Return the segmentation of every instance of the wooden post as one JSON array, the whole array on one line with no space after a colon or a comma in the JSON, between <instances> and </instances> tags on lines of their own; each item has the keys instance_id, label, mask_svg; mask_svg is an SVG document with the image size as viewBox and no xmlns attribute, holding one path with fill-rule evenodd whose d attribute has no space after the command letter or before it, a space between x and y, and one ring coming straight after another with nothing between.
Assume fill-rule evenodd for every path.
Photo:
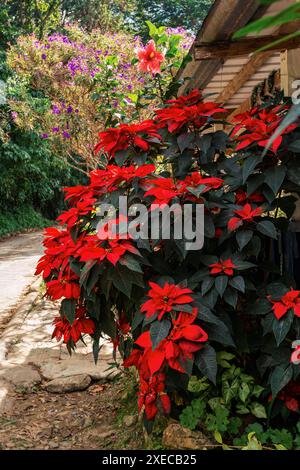
<instances>
[{"instance_id":1,"label":"wooden post","mask_svg":"<svg viewBox=\"0 0 300 470\"><path fill-rule=\"evenodd\" d=\"M295 89L292 85L295 80L300 80L300 48L296 48L298 49L286 50L281 53L281 88L283 89L286 96L291 96Z\"/></svg>"}]
</instances>

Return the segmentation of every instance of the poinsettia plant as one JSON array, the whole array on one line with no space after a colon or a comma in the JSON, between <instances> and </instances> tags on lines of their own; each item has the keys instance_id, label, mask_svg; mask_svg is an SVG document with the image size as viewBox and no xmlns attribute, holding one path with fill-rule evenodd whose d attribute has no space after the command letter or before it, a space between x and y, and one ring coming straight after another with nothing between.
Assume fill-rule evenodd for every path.
<instances>
[{"instance_id":1,"label":"poinsettia plant","mask_svg":"<svg viewBox=\"0 0 300 470\"><path fill-rule=\"evenodd\" d=\"M89 184L65 189L69 209L58 218L61 228L46 229L45 253L38 265L37 274L43 273L47 296L54 300L61 299L60 317L55 320L54 338L63 339L70 352L84 334L89 334L93 341L94 357L98 357L101 338L108 336L122 356L121 364L126 368L134 366L138 371L140 382L138 405L148 424L159 413L170 413L179 393L185 394L190 376L206 376L214 385L218 374L216 352L227 350L234 352L237 362L261 384L270 389L272 404L288 395L289 411L297 411L291 396L300 371L299 367L291 362L292 342L299 338L300 318L300 293L297 289L295 271L288 246L294 238L288 229L295 206L294 194L300 190L299 144L300 128L298 122L292 125L267 149L269 137L278 128L289 108L288 102L267 103L235 118L234 128L229 134L213 128L227 114L219 104L207 100L197 89L185 96L168 100L154 113L153 118L139 123L124 124L101 131L96 149L99 159L99 168L91 172ZM195 207L200 204L204 206L204 246L196 251L187 250L184 238L171 237L135 238L129 233L112 233L109 223L101 226L102 217L97 210L104 204L115 206L121 196L126 196L129 204L144 204L150 219L153 203L160 208L175 203L181 206L187 203ZM163 57L151 42L140 58L140 67L157 74ZM118 212L113 223L121 227L124 215Z\"/></svg>"}]
</instances>

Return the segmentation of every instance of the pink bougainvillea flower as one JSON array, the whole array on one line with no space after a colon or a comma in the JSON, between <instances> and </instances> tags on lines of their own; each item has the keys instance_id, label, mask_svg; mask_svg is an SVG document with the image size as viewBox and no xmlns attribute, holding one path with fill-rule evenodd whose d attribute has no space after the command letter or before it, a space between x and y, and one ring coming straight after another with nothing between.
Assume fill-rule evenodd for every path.
<instances>
[{"instance_id":1,"label":"pink bougainvillea flower","mask_svg":"<svg viewBox=\"0 0 300 470\"><path fill-rule=\"evenodd\" d=\"M138 57L139 61L138 66L140 70L151 73L156 74L161 72L161 64L164 59L164 55L156 49L156 46L154 41L151 39L145 47L138 50Z\"/></svg>"},{"instance_id":2,"label":"pink bougainvillea flower","mask_svg":"<svg viewBox=\"0 0 300 470\"><path fill-rule=\"evenodd\" d=\"M291 290L285 294L279 301L275 301L269 296L269 300L273 305L272 309L275 315L278 320L285 316L289 310L293 310L295 316L300 317L300 299L299 297L300 291L296 290Z\"/></svg>"}]
</instances>

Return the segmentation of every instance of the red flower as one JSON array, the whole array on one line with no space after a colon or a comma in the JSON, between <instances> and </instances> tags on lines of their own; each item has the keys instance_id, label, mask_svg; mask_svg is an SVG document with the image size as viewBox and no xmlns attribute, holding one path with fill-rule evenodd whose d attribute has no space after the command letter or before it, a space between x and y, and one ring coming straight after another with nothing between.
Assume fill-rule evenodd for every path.
<instances>
[{"instance_id":1,"label":"red flower","mask_svg":"<svg viewBox=\"0 0 300 470\"><path fill-rule=\"evenodd\" d=\"M57 300L63 297L67 299L78 299L81 293L80 288L78 276L74 274L62 276L55 280L52 280L46 283L46 294L53 300Z\"/></svg>"},{"instance_id":2,"label":"red flower","mask_svg":"<svg viewBox=\"0 0 300 470\"><path fill-rule=\"evenodd\" d=\"M287 409L293 412L298 412L299 410L300 396L300 385L293 381L291 381L280 393L278 396L278 399L284 401L285 405Z\"/></svg>"},{"instance_id":3,"label":"red flower","mask_svg":"<svg viewBox=\"0 0 300 470\"><path fill-rule=\"evenodd\" d=\"M269 141L271 137L277 130L282 120L282 116L279 115L280 107L276 107L272 111L264 110L259 113L255 116L256 112L251 112L238 116L241 120L233 132L234 136L242 128L246 129L244 133L236 138L236 141L241 143L236 148L237 151L247 147L254 143L261 147L267 147ZM275 153L276 153L283 140L282 135L292 132L299 125L295 123L288 126L274 141L270 149ZM257 111L257 108L254 109Z\"/></svg>"},{"instance_id":4,"label":"red flower","mask_svg":"<svg viewBox=\"0 0 300 470\"><path fill-rule=\"evenodd\" d=\"M87 239L86 244L77 252L80 256L80 260L86 262L91 260L95 260L100 263L105 260L107 260L115 266L120 259L126 252L130 252L134 254L139 254L139 252L131 243L131 242L125 239L120 239L118 235L113 239L108 239L104 241L99 239L98 235L90 235Z\"/></svg>"},{"instance_id":5,"label":"red flower","mask_svg":"<svg viewBox=\"0 0 300 470\"><path fill-rule=\"evenodd\" d=\"M135 343L146 350L145 355L142 360L147 360L149 369L152 376L161 369L165 361L166 361L170 367L180 372L185 373L184 367L187 360L192 360L195 352L200 350L208 339L208 335L200 326L193 324L194 320L197 315L197 309L194 309L193 315L181 312L177 319L172 319L173 327L168 337L160 342L157 348L153 352L150 331L143 333Z\"/></svg>"},{"instance_id":6,"label":"red flower","mask_svg":"<svg viewBox=\"0 0 300 470\"><path fill-rule=\"evenodd\" d=\"M116 128L109 128L105 131L99 133L100 140L95 149L95 154L102 150L109 154L111 156L115 156L116 152L130 148L145 152L147 152L150 148L150 143L157 143L161 140L161 136L157 131L157 127L152 120L146 120L139 124L122 124Z\"/></svg>"},{"instance_id":7,"label":"red flower","mask_svg":"<svg viewBox=\"0 0 300 470\"><path fill-rule=\"evenodd\" d=\"M243 205L246 203L256 203L265 202L265 198L259 191L252 193L249 197L247 194L243 189L239 189L236 193L235 201L237 205Z\"/></svg>"},{"instance_id":8,"label":"red flower","mask_svg":"<svg viewBox=\"0 0 300 470\"><path fill-rule=\"evenodd\" d=\"M93 190L88 186L75 186L73 187L67 187L63 188L64 192L66 193L65 200L69 201L69 205L74 206L75 206L81 201L91 200L94 196Z\"/></svg>"},{"instance_id":9,"label":"red flower","mask_svg":"<svg viewBox=\"0 0 300 470\"><path fill-rule=\"evenodd\" d=\"M228 275L226 276L231 276L234 274L234 270L236 267L232 261L231 259L228 259L224 261L222 260L218 263L211 264L209 267L211 268L210 270L210 274L213 275L220 274L222 273Z\"/></svg>"},{"instance_id":10,"label":"red flower","mask_svg":"<svg viewBox=\"0 0 300 470\"><path fill-rule=\"evenodd\" d=\"M196 128L199 128L203 126L207 123L208 118L212 116L217 113L222 113L226 111L222 108L218 107L217 103L209 102L201 103L195 105L182 107L175 104L169 107L164 108L156 111L157 120L160 124L165 125L168 127L169 132L176 132L181 129L185 125L191 125Z\"/></svg>"},{"instance_id":11,"label":"red flower","mask_svg":"<svg viewBox=\"0 0 300 470\"><path fill-rule=\"evenodd\" d=\"M244 222L253 222L255 217L259 216L263 213L263 209L261 207L257 208L252 208L252 206L248 203L244 205L243 209L239 210L235 210L234 213L239 217L234 217L229 220L228 225L228 230L231 232L235 230L241 226Z\"/></svg>"},{"instance_id":12,"label":"red flower","mask_svg":"<svg viewBox=\"0 0 300 470\"><path fill-rule=\"evenodd\" d=\"M82 199L76 204L76 207L73 207L67 211L62 213L56 220L62 225L67 224L67 228L71 228L84 216L91 212L94 206L96 199L92 197L88 198Z\"/></svg>"},{"instance_id":13,"label":"red flower","mask_svg":"<svg viewBox=\"0 0 300 470\"><path fill-rule=\"evenodd\" d=\"M115 339L112 340L113 345L115 350L117 349L120 343L120 341L121 337L125 336L130 332L131 328L130 324L127 321L125 314L123 313L119 319L116 323L116 331L117 331Z\"/></svg>"},{"instance_id":14,"label":"red flower","mask_svg":"<svg viewBox=\"0 0 300 470\"><path fill-rule=\"evenodd\" d=\"M160 66L164 59L164 55L156 49L155 42L151 39L145 47L138 50L138 56L139 62L138 66L140 70L151 73L156 74L161 72Z\"/></svg>"},{"instance_id":15,"label":"red flower","mask_svg":"<svg viewBox=\"0 0 300 470\"><path fill-rule=\"evenodd\" d=\"M275 315L278 320L282 318L288 311L292 309L294 313L297 317L300 317L300 299L299 297L300 291L294 290L292 290L288 292L279 300L281 301L276 301L272 300L269 296L269 301L273 303L272 311L273 309Z\"/></svg>"},{"instance_id":16,"label":"red flower","mask_svg":"<svg viewBox=\"0 0 300 470\"><path fill-rule=\"evenodd\" d=\"M148 293L148 297L151 299L147 301L141 306L141 311L146 313L146 317L150 317L156 313L158 313L158 320L161 320L164 314L172 311L175 305L180 305L187 304L193 302L193 298L189 294L193 293L190 289L184 288L179 287L174 284L165 283L163 287L161 287L157 284L153 282L148 282L151 288Z\"/></svg>"},{"instance_id":17,"label":"red flower","mask_svg":"<svg viewBox=\"0 0 300 470\"><path fill-rule=\"evenodd\" d=\"M165 391L165 375L161 373L154 376L148 381L147 381L142 378L140 380L140 390L138 394L138 408L140 413L145 408L145 413L148 421L152 421L155 417L159 410L158 406L159 402L165 414L170 413L171 405L170 400L168 396Z\"/></svg>"},{"instance_id":18,"label":"red flower","mask_svg":"<svg viewBox=\"0 0 300 470\"><path fill-rule=\"evenodd\" d=\"M72 326L65 317L63 319L60 317L55 318L54 322L55 328L52 335L52 338L56 338L58 342L63 338L64 343L68 344L71 339L75 345L83 334L93 334L95 330L95 326L94 321L85 317L85 309L80 306L77 310L75 319Z\"/></svg>"},{"instance_id":19,"label":"red flower","mask_svg":"<svg viewBox=\"0 0 300 470\"><path fill-rule=\"evenodd\" d=\"M185 191L185 187L182 182L177 184L174 182L172 178L156 178L158 179L145 180L144 184L148 189L144 195L144 197L154 196L153 204L160 204L158 205L168 204L175 197L182 195Z\"/></svg>"},{"instance_id":20,"label":"red flower","mask_svg":"<svg viewBox=\"0 0 300 470\"><path fill-rule=\"evenodd\" d=\"M203 96L202 94L199 90L195 89L193 91L186 95L181 96L176 99L166 101L166 103L175 105L179 107L183 107L194 105L198 103L203 100Z\"/></svg>"},{"instance_id":21,"label":"red flower","mask_svg":"<svg viewBox=\"0 0 300 470\"><path fill-rule=\"evenodd\" d=\"M224 181L223 179L214 177L202 177L202 175L198 172L193 172L191 175L186 177L184 181L186 187L196 188L201 185L206 186L206 188L201 192L204 193L212 189L218 189L223 185Z\"/></svg>"},{"instance_id":22,"label":"red flower","mask_svg":"<svg viewBox=\"0 0 300 470\"><path fill-rule=\"evenodd\" d=\"M137 168L133 165L126 167L120 167L116 165L107 165L106 170L95 170L91 172L91 186L96 189L100 189L102 193L113 191L117 189L123 184L131 182L135 178L143 178L151 173L155 171L155 166L151 164L143 165Z\"/></svg>"}]
</instances>

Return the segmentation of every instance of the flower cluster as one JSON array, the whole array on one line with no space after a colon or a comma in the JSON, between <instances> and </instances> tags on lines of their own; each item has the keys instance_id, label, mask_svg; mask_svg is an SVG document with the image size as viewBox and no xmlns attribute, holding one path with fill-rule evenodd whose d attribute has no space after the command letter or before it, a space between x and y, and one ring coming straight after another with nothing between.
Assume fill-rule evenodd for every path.
<instances>
[{"instance_id":1,"label":"flower cluster","mask_svg":"<svg viewBox=\"0 0 300 470\"><path fill-rule=\"evenodd\" d=\"M197 308L191 308L191 313L180 312L181 308L191 306L193 299L191 290L167 282L161 286L151 281L148 295L149 299L141 307L141 312L146 313L146 318L157 317L157 321L153 322L150 329L142 333L134 344L142 349L133 349L132 353L124 362L125 367L135 366L138 370L140 378L139 407L140 412L144 408L148 420L153 420L158 410L157 399L162 402L163 411L167 414L170 410L170 399L166 394L165 378L167 377L167 369L170 368L186 374L187 363L194 361L194 354L203 348L203 344L208 340L208 335L196 322L198 314ZM151 329L160 325L161 320L165 322L166 326L164 334L156 346L151 337ZM147 400L142 397L153 392L153 400ZM153 391L153 384L157 385L158 389Z\"/></svg>"}]
</instances>

